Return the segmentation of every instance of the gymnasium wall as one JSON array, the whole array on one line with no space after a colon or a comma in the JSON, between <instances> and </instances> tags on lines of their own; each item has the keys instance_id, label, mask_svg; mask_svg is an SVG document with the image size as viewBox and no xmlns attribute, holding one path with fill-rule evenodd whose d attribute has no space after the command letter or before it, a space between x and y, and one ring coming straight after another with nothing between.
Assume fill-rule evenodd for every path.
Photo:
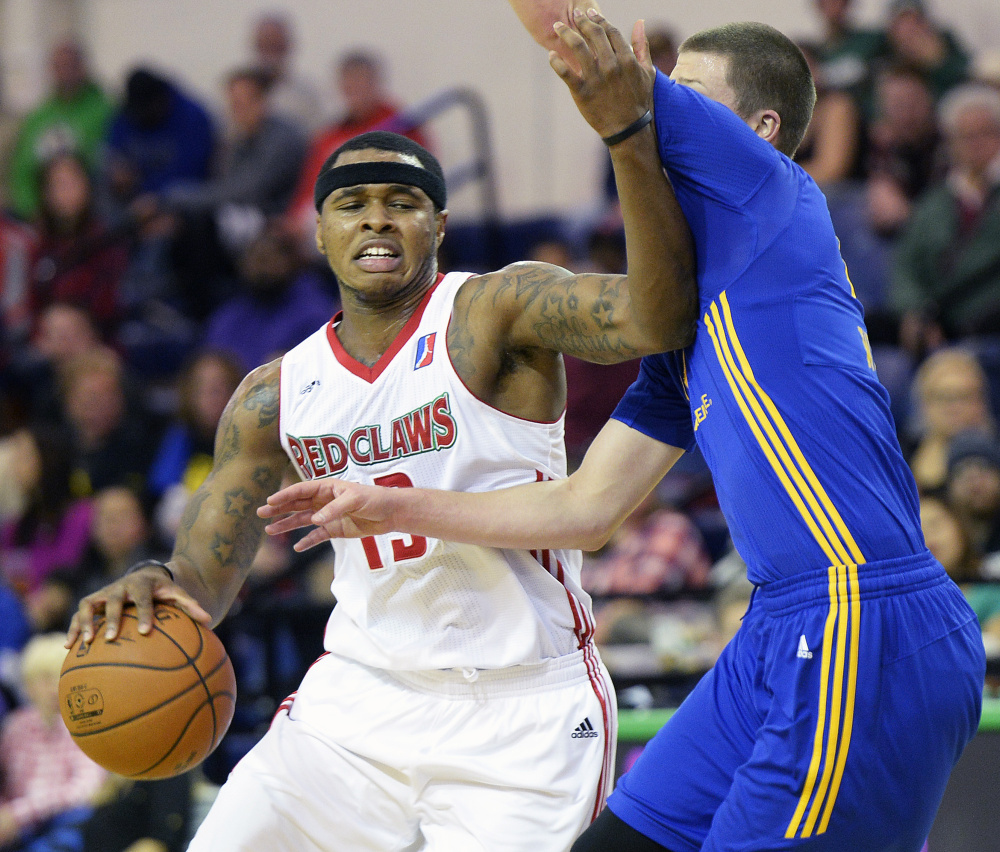
<instances>
[{"instance_id":1,"label":"gymnasium wall","mask_svg":"<svg viewBox=\"0 0 1000 852\"><path fill-rule=\"evenodd\" d=\"M376 48L388 63L391 88L406 102L414 103L448 87L469 87L484 99L490 120L490 134L498 168L501 213L508 218L548 213L585 216L594 204L603 161L602 149L593 132L578 115L565 88L548 66L545 53L528 38L505 0L0 0L0 56L4 59L7 93L16 101L33 82L29 66L39 61L31 43L54 38L61 29L76 28L90 47L97 73L109 87L117 87L135 62L151 62L185 81L198 94L218 107L221 78L246 56L250 23L260 11L279 8L291 14L299 32L298 70L331 91L331 61L347 48L360 45ZM602 9L614 23L627 30L637 17L671 25L680 36L729 20L754 19L773 24L794 37L815 35L817 21L811 0L705 0L699 3L670 3L659 0L602 0ZM930 10L960 34L971 49L1000 49L1000 5L993 0L927 0ZM463 161L471 152L469 120L463 112L453 112L441 118L433 127L445 165ZM472 187L452 198L452 218L476 217L479 196ZM855 0L858 21L878 21L887 0Z\"/></svg>"}]
</instances>

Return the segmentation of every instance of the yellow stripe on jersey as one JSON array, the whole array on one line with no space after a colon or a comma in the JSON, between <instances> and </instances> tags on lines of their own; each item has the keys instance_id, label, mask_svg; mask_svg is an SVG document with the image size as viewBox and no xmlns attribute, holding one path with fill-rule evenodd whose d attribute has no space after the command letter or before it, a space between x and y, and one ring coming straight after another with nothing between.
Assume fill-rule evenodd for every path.
<instances>
[{"instance_id":1,"label":"yellow stripe on jersey","mask_svg":"<svg viewBox=\"0 0 1000 852\"><path fill-rule=\"evenodd\" d=\"M846 262L841 258L844 265L844 271L850 288L851 296L856 298L856 294L855 289L850 277ZM841 245L839 237L837 239L838 251L841 250Z\"/></svg>"},{"instance_id":2,"label":"yellow stripe on jersey","mask_svg":"<svg viewBox=\"0 0 1000 852\"><path fill-rule=\"evenodd\" d=\"M819 820L818 834L826 830L845 767L852 729L858 655L860 606L856 566L865 561L850 532L791 433L773 401L759 385L737 335L727 297L724 291L704 318L720 364L736 402L761 449L798 512L830 562L828 589L830 607L825 626L816 733L804 787L785 836L811 837Z\"/></svg>"}]
</instances>

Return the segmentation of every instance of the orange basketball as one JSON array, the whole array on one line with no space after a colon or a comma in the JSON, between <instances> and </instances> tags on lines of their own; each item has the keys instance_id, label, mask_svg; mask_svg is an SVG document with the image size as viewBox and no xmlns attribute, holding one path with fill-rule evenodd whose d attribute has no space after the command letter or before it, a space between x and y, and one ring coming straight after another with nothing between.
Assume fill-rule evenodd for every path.
<instances>
[{"instance_id":1,"label":"orange basketball","mask_svg":"<svg viewBox=\"0 0 1000 852\"><path fill-rule=\"evenodd\" d=\"M59 690L62 718L75 741L90 758L111 772L137 779L168 778L182 773L201 763L218 746L234 715L236 693L235 672L219 637L174 606L157 603L151 632L145 636L138 633L135 607L125 607L118 637L110 642L103 638L104 619L97 620L93 642L87 646L79 638L67 654L60 676Z\"/></svg>"}]
</instances>

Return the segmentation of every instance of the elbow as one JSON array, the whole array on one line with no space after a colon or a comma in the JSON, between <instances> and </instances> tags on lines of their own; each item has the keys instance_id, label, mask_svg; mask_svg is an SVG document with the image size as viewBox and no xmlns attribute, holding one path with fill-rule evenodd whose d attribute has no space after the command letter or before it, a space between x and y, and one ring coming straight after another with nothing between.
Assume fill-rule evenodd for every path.
<instances>
[{"instance_id":1,"label":"elbow","mask_svg":"<svg viewBox=\"0 0 1000 852\"><path fill-rule=\"evenodd\" d=\"M661 309L644 315L633 314L633 320L641 330L643 351L642 355L683 349L693 344L696 335L700 305L696 278L692 269L685 268L675 275L670 296L661 301Z\"/></svg>"},{"instance_id":2,"label":"elbow","mask_svg":"<svg viewBox=\"0 0 1000 852\"><path fill-rule=\"evenodd\" d=\"M697 318L695 314L686 322L682 324L676 329L672 349L682 349L686 348L694 343L696 337L697 325Z\"/></svg>"},{"instance_id":3,"label":"elbow","mask_svg":"<svg viewBox=\"0 0 1000 852\"><path fill-rule=\"evenodd\" d=\"M673 313L666 317L659 317L657 322L646 330L645 341L643 348L642 355L685 349L694 343L697 329L697 301L691 306L686 306L680 314Z\"/></svg>"},{"instance_id":4,"label":"elbow","mask_svg":"<svg viewBox=\"0 0 1000 852\"><path fill-rule=\"evenodd\" d=\"M588 528L578 531L578 536L571 546L575 549L591 552L600 550L608 543L620 523L611 518L602 518L591 524Z\"/></svg>"}]
</instances>

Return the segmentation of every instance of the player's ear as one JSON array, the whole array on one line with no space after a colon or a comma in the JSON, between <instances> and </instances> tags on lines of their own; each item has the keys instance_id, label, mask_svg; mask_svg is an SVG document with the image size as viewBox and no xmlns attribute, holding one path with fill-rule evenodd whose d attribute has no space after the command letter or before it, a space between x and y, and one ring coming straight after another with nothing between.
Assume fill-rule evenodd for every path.
<instances>
[{"instance_id":1,"label":"player's ear","mask_svg":"<svg viewBox=\"0 0 1000 852\"><path fill-rule=\"evenodd\" d=\"M780 115L773 109L762 110L755 116L755 120L749 123L757 135L766 141L776 146L779 131L781 122Z\"/></svg>"},{"instance_id":2,"label":"player's ear","mask_svg":"<svg viewBox=\"0 0 1000 852\"><path fill-rule=\"evenodd\" d=\"M325 246L323 242L323 239L321 223L321 217L319 213L316 214L316 245L319 252L325 256Z\"/></svg>"},{"instance_id":3,"label":"player's ear","mask_svg":"<svg viewBox=\"0 0 1000 852\"><path fill-rule=\"evenodd\" d=\"M440 247L443 241L445 234L445 226L448 214L447 209L437 212L435 217L436 221L436 230L435 241L436 247Z\"/></svg>"}]
</instances>

